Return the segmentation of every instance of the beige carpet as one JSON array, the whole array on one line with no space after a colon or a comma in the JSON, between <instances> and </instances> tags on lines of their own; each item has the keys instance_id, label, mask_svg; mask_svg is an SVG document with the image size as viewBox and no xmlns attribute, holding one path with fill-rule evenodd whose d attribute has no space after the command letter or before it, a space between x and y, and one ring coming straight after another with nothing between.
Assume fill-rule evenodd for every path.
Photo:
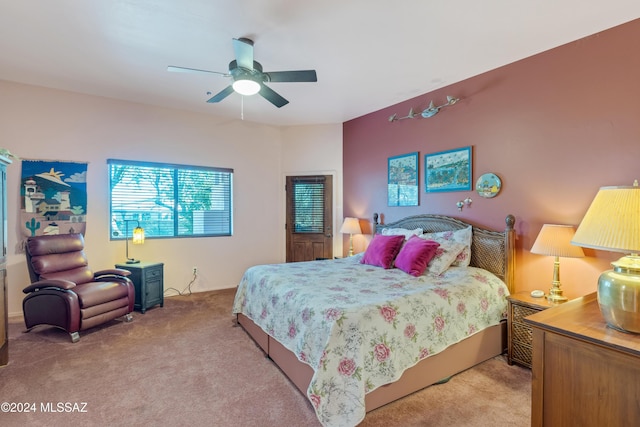
<instances>
[{"instance_id":1,"label":"beige carpet","mask_svg":"<svg viewBox=\"0 0 640 427\"><path fill-rule=\"evenodd\" d=\"M0 401L26 405L32 412L10 413L0 412L0 426L109 426L120 425L211 426L320 426L311 407L306 399L259 349L240 327L235 327L230 313L233 292L208 292L165 299L165 306L134 314L134 322L127 324L119 321L82 333L79 343L72 344L65 333L54 328L40 327L29 333L23 333L22 319L11 319L9 327L9 365L0 369ZM530 370L508 365L503 357L497 357L452 378L448 383L430 387L368 414L361 426L530 426Z\"/></svg>"}]
</instances>

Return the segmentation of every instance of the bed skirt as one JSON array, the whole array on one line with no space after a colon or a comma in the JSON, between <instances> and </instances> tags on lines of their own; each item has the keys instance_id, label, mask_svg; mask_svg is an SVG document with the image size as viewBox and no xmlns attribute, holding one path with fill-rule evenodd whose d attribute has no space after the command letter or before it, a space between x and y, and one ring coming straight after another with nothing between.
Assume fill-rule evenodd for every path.
<instances>
[{"instance_id":1,"label":"bed skirt","mask_svg":"<svg viewBox=\"0 0 640 427\"><path fill-rule=\"evenodd\" d=\"M456 374L498 355L502 354L506 351L507 335L506 320L499 324L485 329L457 343L450 346L441 352L422 360L414 366L406 370L398 381L384 385L365 395L365 407L368 412ZM296 355L266 333L250 319L242 314L237 314L237 321L253 339L266 354L274 362L305 396L314 372L310 366L298 360Z\"/></svg>"}]
</instances>

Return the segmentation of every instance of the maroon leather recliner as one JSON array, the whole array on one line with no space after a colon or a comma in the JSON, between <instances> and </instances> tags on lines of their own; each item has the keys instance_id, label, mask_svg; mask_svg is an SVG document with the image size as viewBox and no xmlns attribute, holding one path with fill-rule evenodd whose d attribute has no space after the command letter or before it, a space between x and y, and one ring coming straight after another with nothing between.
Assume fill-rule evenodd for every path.
<instances>
[{"instance_id":1,"label":"maroon leather recliner","mask_svg":"<svg viewBox=\"0 0 640 427\"><path fill-rule=\"evenodd\" d=\"M26 245L27 263L32 284L24 289L23 312L27 331L38 325L44 324L62 328L70 334L72 342L79 341L79 332L123 316L127 322L131 322L135 299L134 285L128 277L129 271L121 269L112 269L93 272L88 266L87 258L84 252L84 240L82 234L62 234L58 235L37 236L28 238Z\"/></svg>"}]
</instances>

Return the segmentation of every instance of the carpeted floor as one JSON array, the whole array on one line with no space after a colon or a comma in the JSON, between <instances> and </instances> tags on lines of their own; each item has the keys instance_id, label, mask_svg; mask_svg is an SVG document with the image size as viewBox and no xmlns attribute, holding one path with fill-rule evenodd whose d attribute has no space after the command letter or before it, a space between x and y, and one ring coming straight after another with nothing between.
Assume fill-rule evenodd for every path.
<instances>
[{"instance_id":1,"label":"carpeted floor","mask_svg":"<svg viewBox=\"0 0 640 427\"><path fill-rule=\"evenodd\" d=\"M0 402L14 403L13 408L22 412L5 412L5 404L0 409L0 426L62 426L66 425L101 426L125 425L208 426L320 426L311 407L306 399L259 349L240 327L235 327L231 316L232 290L166 298L164 308L156 307L142 314L136 312L132 324L116 321L83 333L79 342L73 345L65 333L54 328L40 327L29 333L23 333L22 319L11 319L9 326L9 364L0 369ZM516 366L508 366L504 357L497 357L453 377L448 383L427 388L369 413L361 426L528 426L530 422L530 371Z\"/></svg>"}]
</instances>

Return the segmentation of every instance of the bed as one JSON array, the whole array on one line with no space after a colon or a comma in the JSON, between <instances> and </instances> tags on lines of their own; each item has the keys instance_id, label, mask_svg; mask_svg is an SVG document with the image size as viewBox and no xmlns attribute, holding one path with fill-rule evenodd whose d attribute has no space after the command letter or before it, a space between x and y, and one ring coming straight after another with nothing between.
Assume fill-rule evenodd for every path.
<instances>
[{"instance_id":1,"label":"bed","mask_svg":"<svg viewBox=\"0 0 640 427\"><path fill-rule=\"evenodd\" d=\"M360 263L362 254L341 259L256 266L246 271L237 289L233 310L237 321L310 401L323 426L353 426L362 421L367 412L449 377L504 352L506 345L506 296L512 291L515 261L515 219L511 214L506 217L504 231L491 231L451 217L427 214L412 216L384 225L378 223L379 215L373 214L373 234L384 234L388 231L420 229L420 233L433 233L471 231L469 266L450 267L437 276L426 274L414 277L397 268L385 269ZM453 337L444 337L444 329Z\"/></svg>"}]
</instances>

